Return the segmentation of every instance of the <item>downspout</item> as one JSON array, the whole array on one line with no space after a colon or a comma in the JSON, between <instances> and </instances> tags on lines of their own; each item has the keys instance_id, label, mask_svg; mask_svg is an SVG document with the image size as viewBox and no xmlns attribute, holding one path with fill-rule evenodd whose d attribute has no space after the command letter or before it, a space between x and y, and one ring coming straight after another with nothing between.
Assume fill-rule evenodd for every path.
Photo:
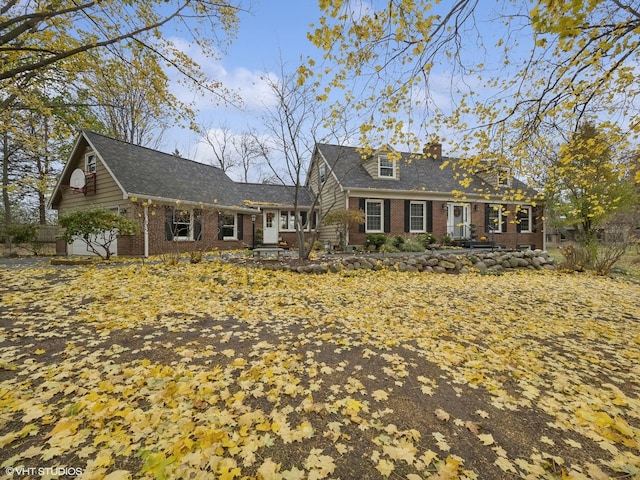
<instances>
[{"instance_id":1,"label":"downspout","mask_svg":"<svg viewBox=\"0 0 640 480\"><path fill-rule=\"evenodd\" d=\"M542 231L543 238L542 249L543 251L547 251L547 244L546 225L546 216L544 210L543 211L543 223L542 227L543 233Z\"/></svg>"},{"instance_id":2,"label":"downspout","mask_svg":"<svg viewBox=\"0 0 640 480\"><path fill-rule=\"evenodd\" d=\"M345 191L345 210L349 211L349 202L350 190ZM345 248L349 245L350 237L349 239L349 234L350 228L347 228L346 236L345 241Z\"/></svg>"},{"instance_id":3,"label":"downspout","mask_svg":"<svg viewBox=\"0 0 640 480\"><path fill-rule=\"evenodd\" d=\"M144 208L143 229L144 249L144 257L148 259L149 253L149 214L148 205L145 205Z\"/></svg>"}]
</instances>

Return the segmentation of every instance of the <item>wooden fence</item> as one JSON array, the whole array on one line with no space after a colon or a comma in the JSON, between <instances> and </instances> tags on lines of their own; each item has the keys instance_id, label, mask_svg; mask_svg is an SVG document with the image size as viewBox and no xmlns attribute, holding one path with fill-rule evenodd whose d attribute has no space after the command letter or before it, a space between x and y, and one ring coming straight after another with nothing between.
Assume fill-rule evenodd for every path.
<instances>
[{"instance_id":1,"label":"wooden fence","mask_svg":"<svg viewBox=\"0 0 640 480\"><path fill-rule=\"evenodd\" d=\"M55 243L56 239L61 233L61 228L57 225L38 225L38 234L37 241L41 243ZM0 243L6 243L7 239L5 233L5 225L0 224Z\"/></svg>"}]
</instances>

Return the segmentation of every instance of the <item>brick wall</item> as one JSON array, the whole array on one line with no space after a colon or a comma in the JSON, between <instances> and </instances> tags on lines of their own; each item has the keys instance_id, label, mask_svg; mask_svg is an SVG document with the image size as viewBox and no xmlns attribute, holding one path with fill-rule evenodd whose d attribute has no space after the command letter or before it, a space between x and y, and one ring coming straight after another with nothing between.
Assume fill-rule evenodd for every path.
<instances>
[{"instance_id":1,"label":"brick wall","mask_svg":"<svg viewBox=\"0 0 640 480\"><path fill-rule=\"evenodd\" d=\"M487 236L489 240L495 239L496 245L502 245L508 248L515 248L519 245L531 245L535 248L541 249L543 245L543 239L542 222L540 218L534 219L537 230L533 233L517 233L517 225L512 223L515 219L515 212L504 218L507 223L507 232L496 233L495 235L485 233L485 203L470 203L470 222L476 225L476 237ZM390 199L390 231L386 235L409 235L404 230L404 199ZM447 233L447 209L443 209L442 205L446 202L435 199L432 203L432 229L431 233L435 235L438 240ZM351 225L349 232L349 245L365 245L367 234L360 231L360 225ZM360 198L349 197L349 209L360 209Z\"/></svg>"}]
</instances>

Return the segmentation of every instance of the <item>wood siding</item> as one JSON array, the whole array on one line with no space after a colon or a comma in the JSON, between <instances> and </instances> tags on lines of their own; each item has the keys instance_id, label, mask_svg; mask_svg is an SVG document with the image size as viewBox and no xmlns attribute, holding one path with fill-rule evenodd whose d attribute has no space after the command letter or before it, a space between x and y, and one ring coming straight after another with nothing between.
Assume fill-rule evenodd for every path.
<instances>
[{"instance_id":1,"label":"wood siding","mask_svg":"<svg viewBox=\"0 0 640 480\"><path fill-rule=\"evenodd\" d=\"M309 180L309 186L315 195L320 194L318 205L319 213L317 218L322 219L329 211L336 209L346 208L346 197L328 166L326 170L327 173L324 187L320 188L319 164L324 161L317 155L312 164ZM335 226L333 225L326 225L321 220L318 230L318 240L325 244L336 245L338 241Z\"/></svg>"},{"instance_id":2,"label":"wood siding","mask_svg":"<svg viewBox=\"0 0 640 480\"><path fill-rule=\"evenodd\" d=\"M123 199L123 193L104 165L98 157L96 163L95 194L93 187L89 182L86 194L80 193L73 193L68 189L63 189L61 193L62 197L58 209L60 214L80 209L102 206L108 208L116 207L125 208L129 202ZM85 169L85 155L91 151L88 149L76 158L70 160L74 162L73 168L69 172L76 168ZM62 182L68 184L68 178Z\"/></svg>"}]
</instances>

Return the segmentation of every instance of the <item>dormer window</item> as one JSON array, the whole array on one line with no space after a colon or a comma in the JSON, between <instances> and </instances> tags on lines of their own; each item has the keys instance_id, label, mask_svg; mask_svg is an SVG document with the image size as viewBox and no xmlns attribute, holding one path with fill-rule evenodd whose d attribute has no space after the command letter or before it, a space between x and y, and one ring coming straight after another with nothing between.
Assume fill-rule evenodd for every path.
<instances>
[{"instance_id":1,"label":"dormer window","mask_svg":"<svg viewBox=\"0 0 640 480\"><path fill-rule=\"evenodd\" d=\"M378 157L378 176L381 178L396 178L395 160L390 160L385 157Z\"/></svg>"},{"instance_id":2,"label":"dormer window","mask_svg":"<svg viewBox=\"0 0 640 480\"><path fill-rule=\"evenodd\" d=\"M87 154L85 160L85 172L88 173L95 173L96 171L96 156L93 154Z\"/></svg>"},{"instance_id":3,"label":"dormer window","mask_svg":"<svg viewBox=\"0 0 640 480\"><path fill-rule=\"evenodd\" d=\"M505 168L501 168L498 172L497 177L497 185L500 187L509 187L511 182L510 181L510 174L509 170Z\"/></svg>"}]
</instances>

